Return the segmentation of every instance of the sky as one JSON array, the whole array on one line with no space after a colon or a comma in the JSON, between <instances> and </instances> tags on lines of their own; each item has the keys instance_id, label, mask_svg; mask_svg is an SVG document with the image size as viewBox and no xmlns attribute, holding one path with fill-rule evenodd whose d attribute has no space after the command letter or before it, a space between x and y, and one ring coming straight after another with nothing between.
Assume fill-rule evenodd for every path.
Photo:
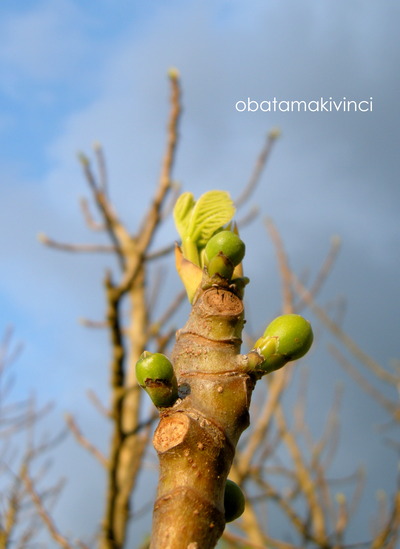
<instances>
[{"instance_id":1,"label":"sky","mask_svg":"<svg viewBox=\"0 0 400 549\"><path fill-rule=\"evenodd\" d=\"M190 1L152 2L98 0L91 4L71 0L4 2L0 6L0 252L4 261L0 279L0 331L11 325L25 349L16 366L18 395L34 390L39 401L56 400L52 421L61 423L64 412L72 411L103 445L107 439L96 432L96 415L87 403L86 389L93 386L107 399L107 347L104 332L85 329L78 321L81 317L99 320L103 317L102 278L108 258L65 254L42 247L36 236L42 232L58 240L70 242L94 242L79 212L79 198L89 195L76 158L80 150L91 156L94 141L102 142L106 154L112 199L122 218L134 231L157 181L164 146L169 94L167 71L171 66L179 68L183 91L183 113L174 178L197 196L213 188L228 190L235 199L248 178L268 131L277 126L282 130L261 181L247 208L257 204L261 216L242 232L247 243L246 271L255 287L248 294L249 323L254 331L279 310L280 291L273 248L264 229L263 217L272 217L283 237L293 269L300 274L317 272L334 235L341 236L342 250L321 295L322 305L345 297L347 307L342 325L364 350L389 369L399 354L398 336L399 224L399 48L400 7L396 0L308 0ZM394 481L396 457L389 447L382 448L382 436L375 428L385 417L342 372L325 350L327 337L321 334L318 347L310 361L312 416L319 416L338 378L345 383L343 441L337 464L338 471L367 460L372 473L365 495L370 504L363 506L352 532L360 535L374 507L375 491L381 487L389 490ZM96 516L96 505L89 519L79 511L71 480L59 509L68 530L82 532ZM89 487L101 496L102 485L86 459L72 444L59 460L60 470L72 461L78 478L85 473ZM304 101L311 106L307 112L284 112L284 107L273 112L242 110L243 105L274 101ZM344 98L372 106L367 112L314 112L316 103L332 98L338 105ZM169 244L177 237L169 224L154 245ZM170 268L166 276L173 289L178 285ZM392 465L384 475L379 464L383 459Z\"/></svg>"}]
</instances>

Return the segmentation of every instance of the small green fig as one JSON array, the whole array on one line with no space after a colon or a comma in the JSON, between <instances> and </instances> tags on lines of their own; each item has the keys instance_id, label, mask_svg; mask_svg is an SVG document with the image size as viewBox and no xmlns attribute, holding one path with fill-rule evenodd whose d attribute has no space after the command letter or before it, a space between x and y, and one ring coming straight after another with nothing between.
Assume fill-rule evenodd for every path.
<instances>
[{"instance_id":1,"label":"small green fig","mask_svg":"<svg viewBox=\"0 0 400 549\"><path fill-rule=\"evenodd\" d=\"M238 235L233 232L228 230L224 230L217 233L208 241L205 247L205 254L204 254L206 265L208 265L211 260L220 253L226 256L231 262L235 266L239 265L243 259L245 254L245 245Z\"/></svg>"},{"instance_id":2,"label":"small green fig","mask_svg":"<svg viewBox=\"0 0 400 549\"><path fill-rule=\"evenodd\" d=\"M245 508L245 498L243 493L239 486L233 481L228 479L225 486L224 498L225 518L226 522L231 522L236 519L240 517L243 513Z\"/></svg>"},{"instance_id":3,"label":"small green fig","mask_svg":"<svg viewBox=\"0 0 400 549\"><path fill-rule=\"evenodd\" d=\"M295 360L300 358L306 354L310 348L313 341L313 334L311 326L309 322L301 316L296 314L287 314L278 317L268 325L264 333L264 337L278 337L278 349L279 353L285 355L291 360Z\"/></svg>"},{"instance_id":4,"label":"small green fig","mask_svg":"<svg viewBox=\"0 0 400 549\"><path fill-rule=\"evenodd\" d=\"M212 257L207 266L207 271L210 276L217 274L226 279L231 279L234 271L234 265L227 256L220 252L216 256Z\"/></svg>"},{"instance_id":5,"label":"small green fig","mask_svg":"<svg viewBox=\"0 0 400 549\"><path fill-rule=\"evenodd\" d=\"M310 323L300 315L294 314L286 314L278 317L269 324L266 329L263 336L256 342L254 348L258 350L265 359L265 361L262 366L262 370L266 373L273 371L280 368L289 361L297 360L306 354L310 348L313 341L313 332Z\"/></svg>"},{"instance_id":6,"label":"small green fig","mask_svg":"<svg viewBox=\"0 0 400 549\"><path fill-rule=\"evenodd\" d=\"M158 407L165 407L170 406L175 402L178 397L178 391L177 380L171 363L167 357L160 353L152 353L146 350L141 356L136 364L136 376L139 384L150 396L154 404Z\"/></svg>"},{"instance_id":7,"label":"small green fig","mask_svg":"<svg viewBox=\"0 0 400 549\"><path fill-rule=\"evenodd\" d=\"M144 388L146 379L156 379L168 381L171 380L174 374L173 367L169 359L164 355L160 353L152 353L148 351L144 351L136 364L136 376L139 384Z\"/></svg>"}]
</instances>

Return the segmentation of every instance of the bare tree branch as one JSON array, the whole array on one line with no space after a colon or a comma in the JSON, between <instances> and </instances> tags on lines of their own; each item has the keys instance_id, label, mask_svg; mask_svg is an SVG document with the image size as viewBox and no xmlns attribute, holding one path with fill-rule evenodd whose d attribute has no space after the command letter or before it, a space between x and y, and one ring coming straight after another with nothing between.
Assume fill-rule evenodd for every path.
<instances>
[{"instance_id":1,"label":"bare tree branch","mask_svg":"<svg viewBox=\"0 0 400 549\"><path fill-rule=\"evenodd\" d=\"M362 363L379 378L388 383L396 386L398 382L398 377L389 372L367 354L351 339L349 335L344 332L325 312L322 308L317 305L310 291L306 289L296 276L292 272L292 282L297 293L305 300L307 304L325 326L329 329L332 334L336 336L345 347Z\"/></svg>"},{"instance_id":2,"label":"bare tree branch","mask_svg":"<svg viewBox=\"0 0 400 549\"><path fill-rule=\"evenodd\" d=\"M107 469L108 462L105 456L83 435L71 414L67 414L66 419L67 424L69 428L78 442L83 447L96 458L103 467Z\"/></svg>"},{"instance_id":3,"label":"bare tree branch","mask_svg":"<svg viewBox=\"0 0 400 549\"><path fill-rule=\"evenodd\" d=\"M115 246L96 244L75 244L59 242L49 238L45 234L41 233L38 236L39 241L43 244L50 247L63 251L71 252L88 253L115 253L117 249Z\"/></svg>"},{"instance_id":4,"label":"bare tree branch","mask_svg":"<svg viewBox=\"0 0 400 549\"><path fill-rule=\"evenodd\" d=\"M49 512L45 509L42 498L37 491L36 491L32 480L28 473L27 468L20 474L25 484L25 486L33 501L38 513L52 538L58 545L64 549L74 549L67 539L60 533L54 521ZM88 547L81 543L82 548L89 549Z\"/></svg>"},{"instance_id":5,"label":"bare tree branch","mask_svg":"<svg viewBox=\"0 0 400 549\"><path fill-rule=\"evenodd\" d=\"M255 165L253 171L247 184L239 197L235 200L235 204L237 208L241 207L249 198L258 184L263 171L270 154L273 145L275 141L280 135L280 131L277 129L272 129L268 134L265 144L262 149L259 155Z\"/></svg>"}]
</instances>

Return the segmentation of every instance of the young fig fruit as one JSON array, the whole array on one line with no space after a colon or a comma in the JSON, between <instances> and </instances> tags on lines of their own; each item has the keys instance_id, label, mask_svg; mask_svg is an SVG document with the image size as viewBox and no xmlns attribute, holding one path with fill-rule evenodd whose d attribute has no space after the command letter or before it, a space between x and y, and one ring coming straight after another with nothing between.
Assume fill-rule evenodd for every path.
<instances>
[{"instance_id":1,"label":"young fig fruit","mask_svg":"<svg viewBox=\"0 0 400 549\"><path fill-rule=\"evenodd\" d=\"M313 332L310 323L300 315L294 314L286 314L278 317L269 324L266 329L263 336L256 342L254 348L258 350L265 360L261 367L265 374L280 368L288 362L299 359L307 353L311 346L313 341Z\"/></svg>"},{"instance_id":2,"label":"young fig fruit","mask_svg":"<svg viewBox=\"0 0 400 549\"><path fill-rule=\"evenodd\" d=\"M228 258L234 267L240 264L244 257L245 253L245 245L238 235L233 232L228 230L224 230L217 233L208 241L205 247L204 257L206 265L208 265L212 259L221 253Z\"/></svg>"},{"instance_id":3,"label":"young fig fruit","mask_svg":"<svg viewBox=\"0 0 400 549\"><path fill-rule=\"evenodd\" d=\"M231 279L234 271L234 266L230 259L221 252L216 255L208 262L207 269L209 275L212 276L216 274L220 275L222 277L227 279Z\"/></svg>"},{"instance_id":4,"label":"young fig fruit","mask_svg":"<svg viewBox=\"0 0 400 549\"><path fill-rule=\"evenodd\" d=\"M228 479L227 479L225 487L224 498L225 518L226 522L231 522L236 519L240 517L243 513L245 508L245 498L243 493L239 486L234 482Z\"/></svg>"},{"instance_id":5,"label":"young fig fruit","mask_svg":"<svg viewBox=\"0 0 400 549\"><path fill-rule=\"evenodd\" d=\"M178 397L178 391L177 380L171 363L167 357L160 353L152 353L146 350L141 356L136 364L136 375L139 385L148 393L154 404L158 407L165 407L172 406Z\"/></svg>"}]
</instances>

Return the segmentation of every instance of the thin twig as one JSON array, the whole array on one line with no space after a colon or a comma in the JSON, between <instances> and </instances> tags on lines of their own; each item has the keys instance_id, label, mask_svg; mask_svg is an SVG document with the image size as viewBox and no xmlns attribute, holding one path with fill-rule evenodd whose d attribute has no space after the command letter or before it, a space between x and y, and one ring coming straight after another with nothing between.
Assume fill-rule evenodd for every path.
<instances>
[{"instance_id":1,"label":"thin twig","mask_svg":"<svg viewBox=\"0 0 400 549\"><path fill-rule=\"evenodd\" d=\"M171 175L174 162L176 149L178 138L178 127L181 111L181 93L178 73L174 70L170 71L171 95L171 107L168 125L167 145L162 164L158 187L155 194L151 208L143 221L138 234L138 239L140 243L140 247L143 253L147 250L153 237L154 231L161 218L161 210L168 192L171 188L172 184L172 180Z\"/></svg>"},{"instance_id":2,"label":"thin twig","mask_svg":"<svg viewBox=\"0 0 400 549\"><path fill-rule=\"evenodd\" d=\"M157 412L153 412L146 420L144 420L137 424L137 425L133 431L129 432L126 433L126 436L130 436L134 435L138 433L144 429L149 427L153 424L155 420L159 418L159 414Z\"/></svg>"},{"instance_id":3,"label":"thin twig","mask_svg":"<svg viewBox=\"0 0 400 549\"><path fill-rule=\"evenodd\" d=\"M310 530L310 526L307 521L304 521L289 504L289 500L283 496L268 483L263 479L257 476L256 481L263 489L264 493L262 497L274 500L282 509L298 532L302 535L305 540L319 544L321 540L314 536Z\"/></svg>"},{"instance_id":4,"label":"thin twig","mask_svg":"<svg viewBox=\"0 0 400 549\"><path fill-rule=\"evenodd\" d=\"M176 334L176 329L175 327L171 327L169 331L168 331L164 334L159 334L157 337L157 352L162 353L164 353L166 349L171 342L174 338Z\"/></svg>"},{"instance_id":5,"label":"thin twig","mask_svg":"<svg viewBox=\"0 0 400 549\"><path fill-rule=\"evenodd\" d=\"M10 325L5 331L1 342L0 343L0 375L3 374L7 367L12 365L18 357L23 349L23 345L20 343L16 344L12 350L11 347L11 343L14 330Z\"/></svg>"},{"instance_id":6,"label":"thin twig","mask_svg":"<svg viewBox=\"0 0 400 549\"><path fill-rule=\"evenodd\" d=\"M261 176L272 149L273 144L280 134L279 130L273 129L268 133L266 141L258 157L256 162L252 173L247 184L239 197L235 200L235 204L237 208L241 207L249 198L253 192L259 182Z\"/></svg>"},{"instance_id":7,"label":"thin twig","mask_svg":"<svg viewBox=\"0 0 400 549\"><path fill-rule=\"evenodd\" d=\"M59 531L56 526L54 521L51 516L45 508L41 497L35 489L33 483L26 469L21 475L24 482L26 488L36 508L39 515L46 527L49 533L53 539L58 545L64 549L73 549L73 547L63 535Z\"/></svg>"},{"instance_id":8,"label":"thin twig","mask_svg":"<svg viewBox=\"0 0 400 549\"><path fill-rule=\"evenodd\" d=\"M96 222L92 216L90 211L88 202L85 198L81 198L80 200L80 204L83 215L87 225L91 230L96 231L104 231L107 229L106 228L105 224L100 223Z\"/></svg>"},{"instance_id":9,"label":"thin twig","mask_svg":"<svg viewBox=\"0 0 400 549\"><path fill-rule=\"evenodd\" d=\"M85 177L93 194L97 206L102 215L105 222L105 230L107 231L115 249L115 250L121 270L124 271L126 259L125 255L135 246L135 242L117 216L109 200L104 191L97 182L92 170L89 159L82 154L79 156Z\"/></svg>"},{"instance_id":10,"label":"thin twig","mask_svg":"<svg viewBox=\"0 0 400 549\"><path fill-rule=\"evenodd\" d=\"M399 537L400 525L400 490L398 489L394 497L394 501L391 514L386 524L382 529L376 536L371 544L371 549L380 549L385 546L385 543L389 542L393 543L392 547L395 547L395 544Z\"/></svg>"},{"instance_id":11,"label":"thin twig","mask_svg":"<svg viewBox=\"0 0 400 549\"><path fill-rule=\"evenodd\" d=\"M291 271L289 265L288 258L284 248L283 242L275 225L271 219L267 218L265 221L270 237L274 244L278 261L278 265L282 283L282 310L283 314L288 314L293 312L293 295L291 285Z\"/></svg>"},{"instance_id":12,"label":"thin twig","mask_svg":"<svg viewBox=\"0 0 400 549\"><path fill-rule=\"evenodd\" d=\"M78 322L83 326L90 328L100 329L104 329L107 328L107 322L105 321L97 321L81 317L81 318L78 319Z\"/></svg>"},{"instance_id":13,"label":"thin twig","mask_svg":"<svg viewBox=\"0 0 400 549\"><path fill-rule=\"evenodd\" d=\"M224 531L223 538L234 543L240 543L249 548L254 549L265 549L266 547L265 545L261 545L254 543L250 540L236 535L228 531ZM298 549L298 546L271 538L268 536L264 536L265 543L267 543L269 548L274 549Z\"/></svg>"},{"instance_id":14,"label":"thin twig","mask_svg":"<svg viewBox=\"0 0 400 549\"><path fill-rule=\"evenodd\" d=\"M341 244L341 240L339 236L334 236L331 240L331 245L326 258L321 267L316 277L314 282L311 286L309 290L311 295L315 298L320 291L327 278L331 272L340 250ZM295 306L296 312L298 312L307 305L304 300L300 300Z\"/></svg>"},{"instance_id":15,"label":"thin twig","mask_svg":"<svg viewBox=\"0 0 400 549\"><path fill-rule=\"evenodd\" d=\"M111 245L93 244L74 244L61 242L51 239L41 232L38 236L38 240L43 244L50 247L63 251L71 252L88 253L114 253L118 250L116 247Z\"/></svg>"},{"instance_id":16,"label":"thin twig","mask_svg":"<svg viewBox=\"0 0 400 549\"><path fill-rule=\"evenodd\" d=\"M160 295L160 292L164 285L162 284L166 277L166 269L165 265L161 265L155 270L154 277L155 279L149 292L148 303L148 310L153 312L156 308L157 302Z\"/></svg>"},{"instance_id":17,"label":"thin twig","mask_svg":"<svg viewBox=\"0 0 400 549\"><path fill-rule=\"evenodd\" d=\"M294 435L290 430L288 426L284 415L282 406L279 402L274 410L274 416L277 422L278 428L292 458L299 485L309 506L310 516L314 531L313 535L322 543L326 543L327 537L325 517L319 502L315 481L312 477L312 473L308 468L302 455L299 444Z\"/></svg>"},{"instance_id":18,"label":"thin twig","mask_svg":"<svg viewBox=\"0 0 400 549\"><path fill-rule=\"evenodd\" d=\"M337 519L335 525L335 533L338 544L342 542L344 533L349 521L349 517L350 515L347 502L344 494L339 494L337 497L338 510L337 513Z\"/></svg>"},{"instance_id":19,"label":"thin twig","mask_svg":"<svg viewBox=\"0 0 400 549\"><path fill-rule=\"evenodd\" d=\"M99 449L94 446L83 434L76 423L72 415L68 414L65 419L68 426L75 438L83 448L84 448L96 458L101 464L106 469L108 465L108 462L106 458Z\"/></svg>"},{"instance_id":20,"label":"thin twig","mask_svg":"<svg viewBox=\"0 0 400 549\"><path fill-rule=\"evenodd\" d=\"M359 386L375 400L392 415L397 422L400 422L400 407L397 403L388 399L375 387L353 366L351 362L347 360L337 347L329 344L328 349L342 367L346 370Z\"/></svg>"},{"instance_id":21,"label":"thin twig","mask_svg":"<svg viewBox=\"0 0 400 549\"><path fill-rule=\"evenodd\" d=\"M317 305L311 293L299 280L293 272L292 274L292 279L293 285L297 293L305 300L307 304L320 320L343 344L353 355L379 378L388 383L397 386L399 381L398 377L390 373L368 355L342 330L340 326L329 317L322 308Z\"/></svg>"},{"instance_id":22,"label":"thin twig","mask_svg":"<svg viewBox=\"0 0 400 549\"><path fill-rule=\"evenodd\" d=\"M245 449L241 452L240 459L238 459L237 468L241 481L249 474L251 463L253 458L259 447L261 440L265 440L267 436L267 432L270 427L274 411L287 385L289 379L287 369L284 369L271 375L266 381L268 384L268 397L265 402L263 409L258 416L257 422L253 428L251 434L247 440Z\"/></svg>"},{"instance_id":23,"label":"thin twig","mask_svg":"<svg viewBox=\"0 0 400 549\"><path fill-rule=\"evenodd\" d=\"M144 218L135 238L130 238L131 248L134 244L134 252L128 268L124 270L124 275L119 287L120 294L127 292L131 288L135 281L142 271L144 259L151 244L157 228L162 218L162 209L169 190L171 189L171 178L178 138L178 124L181 112L179 75L177 71L171 69L170 73L171 91L171 105L168 128L166 151L163 159L159 181L151 206ZM124 227L118 227L121 233Z\"/></svg>"},{"instance_id":24,"label":"thin twig","mask_svg":"<svg viewBox=\"0 0 400 549\"><path fill-rule=\"evenodd\" d=\"M259 207L255 204L245 215L245 216L241 218L237 221L237 225L239 229L241 229L253 222L255 219L259 214Z\"/></svg>"},{"instance_id":25,"label":"thin twig","mask_svg":"<svg viewBox=\"0 0 400 549\"><path fill-rule=\"evenodd\" d=\"M100 400L100 399L93 390L87 390L87 395L89 399L97 410L105 417L107 418L111 418L111 414L110 410L105 407Z\"/></svg>"},{"instance_id":26,"label":"thin twig","mask_svg":"<svg viewBox=\"0 0 400 549\"><path fill-rule=\"evenodd\" d=\"M171 181L170 186L171 193L167 203L164 206L161 218L162 221L168 219L172 212L176 202L181 192L181 188L182 188L180 183L175 181Z\"/></svg>"},{"instance_id":27,"label":"thin twig","mask_svg":"<svg viewBox=\"0 0 400 549\"><path fill-rule=\"evenodd\" d=\"M92 171L89 159L84 153L78 153L78 159L81 165L84 175L89 186L94 194L98 193L99 189L98 188L97 182Z\"/></svg>"},{"instance_id":28,"label":"thin twig","mask_svg":"<svg viewBox=\"0 0 400 549\"><path fill-rule=\"evenodd\" d=\"M93 147L96 157L99 174L99 189L106 195L108 191L108 181L106 165L105 158L102 146L99 142L95 142Z\"/></svg>"},{"instance_id":29,"label":"thin twig","mask_svg":"<svg viewBox=\"0 0 400 549\"><path fill-rule=\"evenodd\" d=\"M148 261L160 258L160 257L164 257L169 254L173 252L175 248L175 243L172 243L160 249L150 253L146 254L145 259L147 261Z\"/></svg>"},{"instance_id":30,"label":"thin twig","mask_svg":"<svg viewBox=\"0 0 400 549\"><path fill-rule=\"evenodd\" d=\"M152 323L150 330L151 335L155 337L159 334L161 328L168 322L184 301L186 297L186 291L182 290L177 294L175 298L170 304L166 310L158 320Z\"/></svg>"}]
</instances>

